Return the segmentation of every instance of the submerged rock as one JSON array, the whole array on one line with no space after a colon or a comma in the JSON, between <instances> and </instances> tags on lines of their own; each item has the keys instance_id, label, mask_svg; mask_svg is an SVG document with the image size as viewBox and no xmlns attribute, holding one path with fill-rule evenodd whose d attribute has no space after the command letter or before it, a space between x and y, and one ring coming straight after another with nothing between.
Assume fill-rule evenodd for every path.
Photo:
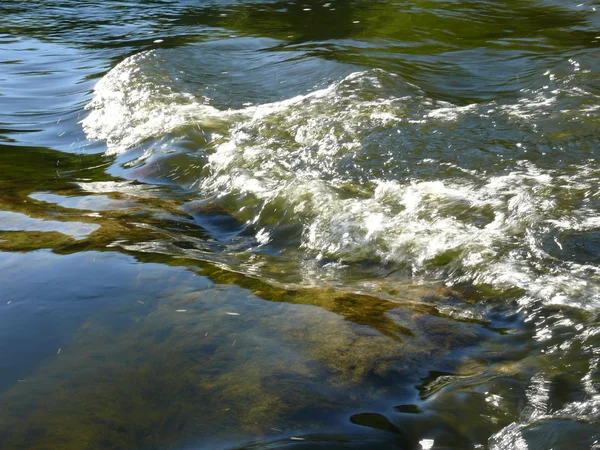
<instances>
[{"instance_id":1,"label":"submerged rock","mask_svg":"<svg viewBox=\"0 0 600 450\"><path fill-rule=\"evenodd\" d=\"M205 277L191 277L202 282L176 286L160 297L104 309L84 321L69 344L22 383L17 383L2 396L0 439L11 449L73 448L78 449L182 448L186 443L237 442L326 429L345 417L348 412L393 396L400 400L411 395L410 380L418 381L417 374L446 363L455 350L478 343L482 326L426 314L381 299L326 289L284 290L247 279L254 291L234 285L214 284L207 286ZM223 281L228 273L215 271L212 276ZM439 341L435 336L434 329L442 333ZM187 270L170 267L169 272Z\"/></svg>"}]
</instances>

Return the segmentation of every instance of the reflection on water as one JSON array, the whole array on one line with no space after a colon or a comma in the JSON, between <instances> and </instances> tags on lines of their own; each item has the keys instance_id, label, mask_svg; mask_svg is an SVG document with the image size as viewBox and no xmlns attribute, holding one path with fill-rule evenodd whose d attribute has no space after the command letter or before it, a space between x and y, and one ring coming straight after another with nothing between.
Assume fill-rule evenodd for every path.
<instances>
[{"instance_id":1,"label":"reflection on water","mask_svg":"<svg viewBox=\"0 0 600 450\"><path fill-rule=\"evenodd\" d=\"M600 443L600 371L598 188L599 13L595 3L511 0L507 2L251 1L48 2L1 2L0 8L0 194L0 449L216 448L595 449Z\"/></svg>"},{"instance_id":2,"label":"reflection on water","mask_svg":"<svg viewBox=\"0 0 600 450\"><path fill-rule=\"evenodd\" d=\"M231 285L215 284L187 269L134 261L115 253L78 253L64 257L47 252L3 258L3 285L8 287L7 296L13 299L8 314L17 318L40 286L65 286L53 296L44 296L35 309L61 306L67 318L40 318L40 331L67 321L80 322L75 332L51 343L41 334L29 337L29 344L41 345L46 353L41 370L27 375L3 395L3 440L12 448L32 448L39 442L62 448L94 447L98 442L113 448L163 448L176 441L194 441L203 435L219 441L285 436L335 427L347 428L342 421L345 411L369 409L389 397L417 402L409 385L418 382L420 360L427 359L429 367L447 370L457 364L449 361L448 355L478 343L488 332L479 323L463 323L359 295L313 290L292 293L251 282L263 290L254 292ZM23 278L39 272L44 266L52 282L45 278L33 284L10 282L15 273ZM354 417L353 423L378 429L382 427ZM412 431L397 431L407 443L414 436ZM228 275L215 273L211 277L217 280Z\"/></svg>"},{"instance_id":3,"label":"reflection on water","mask_svg":"<svg viewBox=\"0 0 600 450\"><path fill-rule=\"evenodd\" d=\"M38 231L47 232L56 231L71 236L76 239L80 239L99 228L98 225L70 222L65 223L31 218L23 214L6 211L0 211L0 218L1 224L0 226L3 231Z\"/></svg>"}]
</instances>

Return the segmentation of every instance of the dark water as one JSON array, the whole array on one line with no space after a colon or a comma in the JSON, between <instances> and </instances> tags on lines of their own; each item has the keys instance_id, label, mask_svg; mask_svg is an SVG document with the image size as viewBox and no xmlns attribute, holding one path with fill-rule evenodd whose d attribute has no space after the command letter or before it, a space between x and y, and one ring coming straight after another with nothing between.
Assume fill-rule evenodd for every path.
<instances>
[{"instance_id":1,"label":"dark water","mask_svg":"<svg viewBox=\"0 0 600 450\"><path fill-rule=\"evenodd\" d=\"M0 449L519 449L599 449L600 437L600 3L560 1L216 1L5 1L0 2L0 344Z\"/></svg>"}]
</instances>

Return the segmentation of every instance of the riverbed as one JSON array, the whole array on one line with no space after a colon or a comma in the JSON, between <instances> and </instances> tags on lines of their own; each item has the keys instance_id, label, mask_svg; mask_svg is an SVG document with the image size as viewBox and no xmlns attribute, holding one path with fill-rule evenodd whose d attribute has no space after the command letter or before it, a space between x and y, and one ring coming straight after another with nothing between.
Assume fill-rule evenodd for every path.
<instances>
[{"instance_id":1,"label":"riverbed","mask_svg":"<svg viewBox=\"0 0 600 450\"><path fill-rule=\"evenodd\" d=\"M467 449L600 449L600 3L557 0L461 1L263 1L203 0L8 2L0 3L0 206L0 449L9 449Z\"/></svg>"}]
</instances>

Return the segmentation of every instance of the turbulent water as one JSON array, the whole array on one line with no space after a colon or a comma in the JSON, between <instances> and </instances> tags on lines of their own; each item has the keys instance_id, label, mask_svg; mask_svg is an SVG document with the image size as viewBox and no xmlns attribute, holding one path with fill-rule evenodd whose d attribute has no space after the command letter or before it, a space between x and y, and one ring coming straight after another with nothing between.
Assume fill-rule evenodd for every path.
<instances>
[{"instance_id":1,"label":"turbulent water","mask_svg":"<svg viewBox=\"0 0 600 450\"><path fill-rule=\"evenodd\" d=\"M11 448L252 448L551 449L600 449L600 3L559 1L457 2L326 1L178 1L140 2L2 2L0 34L0 231L0 281L6 286L3 341L18 341L0 357L6 410L0 437ZM96 365L101 375L73 379ZM69 345L73 349L63 364L55 360ZM54 432L55 416L71 427ZM46 337L22 331L40 325ZM200 343L214 333L222 333L216 342ZM134 359L132 370L116 369ZM245 342L243 354L230 353ZM83 399L65 407L72 396Z\"/></svg>"}]
</instances>

